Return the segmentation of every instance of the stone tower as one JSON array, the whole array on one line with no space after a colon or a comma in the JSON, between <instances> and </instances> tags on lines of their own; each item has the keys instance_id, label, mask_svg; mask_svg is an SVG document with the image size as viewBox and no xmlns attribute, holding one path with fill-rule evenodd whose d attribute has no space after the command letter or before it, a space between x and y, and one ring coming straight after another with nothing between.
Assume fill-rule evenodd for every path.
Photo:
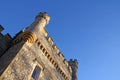
<instances>
[{"instance_id":1,"label":"stone tower","mask_svg":"<svg viewBox=\"0 0 120 80\"><path fill-rule=\"evenodd\" d=\"M0 35L0 80L77 80L77 72L78 64L77 60L73 60L67 61L64 57L64 55L60 52L58 47L54 43L53 39L51 37L47 36L48 32L47 32L45 27L49 22L50 18L46 12L44 13L39 13L35 18L35 19L31 25L29 26L24 30L22 30L18 33L17 33L15 37L13 39L9 34L3 35L1 32ZM3 28L0 24L0 32L4 29Z\"/></svg>"}]
</instances>

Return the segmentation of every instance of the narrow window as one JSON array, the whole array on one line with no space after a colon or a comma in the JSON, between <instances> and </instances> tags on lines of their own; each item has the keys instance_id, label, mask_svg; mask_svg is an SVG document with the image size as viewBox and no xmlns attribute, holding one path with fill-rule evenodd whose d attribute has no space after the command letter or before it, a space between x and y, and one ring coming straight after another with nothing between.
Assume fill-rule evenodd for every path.
<instances>
[{"instance_id":1,"label":"narrow window","mask_svg":"<svg viewBox=\"0 0 120 80\"><path fill-rule=\"evenodd\" d=\"M41 70L38 66L36 66L33 72L32 76L34 80L38 80Z\"/></svg>"}]
</instances>

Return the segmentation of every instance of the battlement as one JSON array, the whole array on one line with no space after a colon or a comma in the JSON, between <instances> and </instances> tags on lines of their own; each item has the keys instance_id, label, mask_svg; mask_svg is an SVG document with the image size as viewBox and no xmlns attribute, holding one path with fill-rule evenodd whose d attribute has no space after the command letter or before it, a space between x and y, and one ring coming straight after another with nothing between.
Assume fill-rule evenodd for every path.
<instances>
[{"instance_id":1,"label":"battlement","mask_svg":"<svg viewBox=\"0 0 120 80\"><path fill-rule=\"evenodd\" d=\"M1 33L4 29L0 24L0 58L6 50L7 49L10 47L10 43L12 40L12 38L8 33L6 34L5 35Z\"/></svg>"},{"instance_id":2,"label":"battlement","mask_svg":"<svg viewBox=\"0 0 120 80\"><path fill-rule=\"evenodd\" d=\"M56 61L55 57L54 57L53 58L53 54L49 53L49 52L42 43L38 40L37 39L35 43L37 43L37 46L41 48L38 49L41 49L45 56L47 57L51 64L53 64L53 65L56 69L59 73L60 71L60 73L65 79L66 80L70 80L69 77L69 75L68 77L66 73L65 75L65 73L60 65L59 65L60 61L62 61L62 62L61 66L63 64L66 66L67 70L67 71L72 72L71 69L71 67L69 65L67 60L65 58L64 60L64 55L62 53L58 53L54 52L56 53L54 56L57 55L56 56L57 59L59 58L61 60L57 60ZM53 47L51 48L55 48L55 51L57 49L58 51L58 47L56 45ZM59 63L57 62L59 61ZM51 45L51 44L50 43L50 45ZM58 57L58 58L57 58L57 57Z\"/></svg>"},{"instance_id":3,"label":"battlement","mask_svg":"<svg viewBox=\"0 0 120 80\"><path fill-rule=\"evenodd\" d=\"M24 30L19 31L16 35L15 35L11 44L11 46L16 44L22 41L23 40L22 35L24 32Z\"/></svg>"},{"instance_id":4,"label":"battlement","mask_svg":"<svg viewBox=\"0 0 120 80\"><path fill-rule=\"evenodd\" d=\"M60 52L59 51L58 56L62 59L60 60L64 60L64 55Z\"/></svg>"},{"instance_id":5,"label":"battlement","mask_svg":"<svg viewBox=\"0 0 120 80\"><path fill-rule=\"evenodd\" d=\"M77 75L78 63L77 59L72 60L74 59L70 59L69 64L71 66L72 70L72 80L77 80Z\"/></svg>"},{"instance_id":6,"label":"battlement","mask_svg":"<svg viewBox=\"0 0 120 80\"><path fill-rule=\"evenodd\" d=\"M51 45L53 49L56 54L55 53L56 57L59 57L56 59L61 59L58 61L62 61L64 65L68 68L69 72L71 72L71 66L69 66L69 64L67 60L65 59L63 54L62 54L57 46L57 44L56 46L52 38L50 37L46 37L47 40L50 45L50 47ZM76 63L76 60L75 61Z\"/></svg>"},{"instance_id":7,"label":"battlement","mask_svg":"<svg viewBox=\"0 0 120 80\"><path fill-rule=\"evenodd\" d=\"M78 63L77 59L70 59L69 64L76 66L78 69Z\"/></svg>"},{"instance_id":8,"label":"battlement","mask_svg":"<svg viewBox=\"0 0 120 80\"><path fill-rule=\"evenodd\" d=\"M69 65L67 60L65 58L63 62L68 68Z\"/></svg>"},{"instance_id":9,"label":"battlement","mask_svg":"<svg viewBox=\"0 0 120 80\"><path fill-rule=\"evenodd\" d=\"M51 46L55 43L54 42L52 38L51 37L47 37L47 39Z\"/></svg>"},{"instance_id":10,"label":"battlement","mask_svg":"<svg viewBox=\"0 0 120 80\"><path fill-rule=\"evenodd\" d=\"M58 49L57 45L53 44L55 45L52 46L54 51L57 53L59 53L59 47Z\"/></svg>"},{"instance_id":11,"label":"battlement","mask_svg":"<svg viewBox=\"0 0 120 80\"><path fill-rule=\"evenodd\" d=\"M4 40L6 42L12 39L12 38L9 33L5 34L5 35L1 33L4 29L1 24L0 27L0 40Z\"/></svg>"}]
</instances>

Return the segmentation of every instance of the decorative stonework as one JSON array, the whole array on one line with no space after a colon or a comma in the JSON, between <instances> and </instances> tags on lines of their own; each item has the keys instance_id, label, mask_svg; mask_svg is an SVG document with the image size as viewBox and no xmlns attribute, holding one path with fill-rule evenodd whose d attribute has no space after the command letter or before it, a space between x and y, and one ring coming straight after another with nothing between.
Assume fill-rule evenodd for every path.
<instances>
[{"instance_id":1,"label":"decorative stonework","mask_svg":"<svg viewBox=\"0 0 120 80\"><path fill-rule=\"evenodd\" d=\"M36 40L36 35L34 33L27 31L23 33L22 38L25 42L32 43L34 43Z\"/></svg>"}]
</instances>

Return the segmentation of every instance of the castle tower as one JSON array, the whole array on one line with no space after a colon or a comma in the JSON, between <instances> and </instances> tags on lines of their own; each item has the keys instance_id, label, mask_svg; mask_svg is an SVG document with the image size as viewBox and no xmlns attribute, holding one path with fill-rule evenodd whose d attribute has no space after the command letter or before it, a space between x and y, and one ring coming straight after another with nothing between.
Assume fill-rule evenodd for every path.
<instances>
[{"instance_id":1,"label":"castle tower","mask_svg":"<svg viewBox=\"0 0 120 80\"><path fill-rule=\"evenodd\" d=\"M78 64L78 61L75 59L76 60L70 59L69 64L71 66L72 70L72 80L78 80L77 77Z\"/></svg>"},{"instance_id":2,"label":"castle tower","mask_svg":"<svg viewBox=\"0 0 120 80\"><path fill-rule=\"evenodd\" d=\"M75 80L72 78L73 72L77 72L72 70L74 66L70 64L69 63L64 57L64 55L60 52L58 47L54 43L53 39L52 38L47 36L48 33L47 32L45 28L45 27L49 22L50 18L46 12L44 13L39 13L35 18L35 19L31 25L29 26L24 30L22 30L18 33L16 35L13 39L8 35L8 37L4 39L8 41L8 42L5 43L6 45L8 47L1 49L2 53L0 53L0 80ZM0 31L4 30L2 29L4 28L0 27ZM0 47L4 44L3 42L3 44L0 44ZM4 38L0 36L1 39ZM1 43L1 41L0 42Z\"/></svg>"}]
</instances>

